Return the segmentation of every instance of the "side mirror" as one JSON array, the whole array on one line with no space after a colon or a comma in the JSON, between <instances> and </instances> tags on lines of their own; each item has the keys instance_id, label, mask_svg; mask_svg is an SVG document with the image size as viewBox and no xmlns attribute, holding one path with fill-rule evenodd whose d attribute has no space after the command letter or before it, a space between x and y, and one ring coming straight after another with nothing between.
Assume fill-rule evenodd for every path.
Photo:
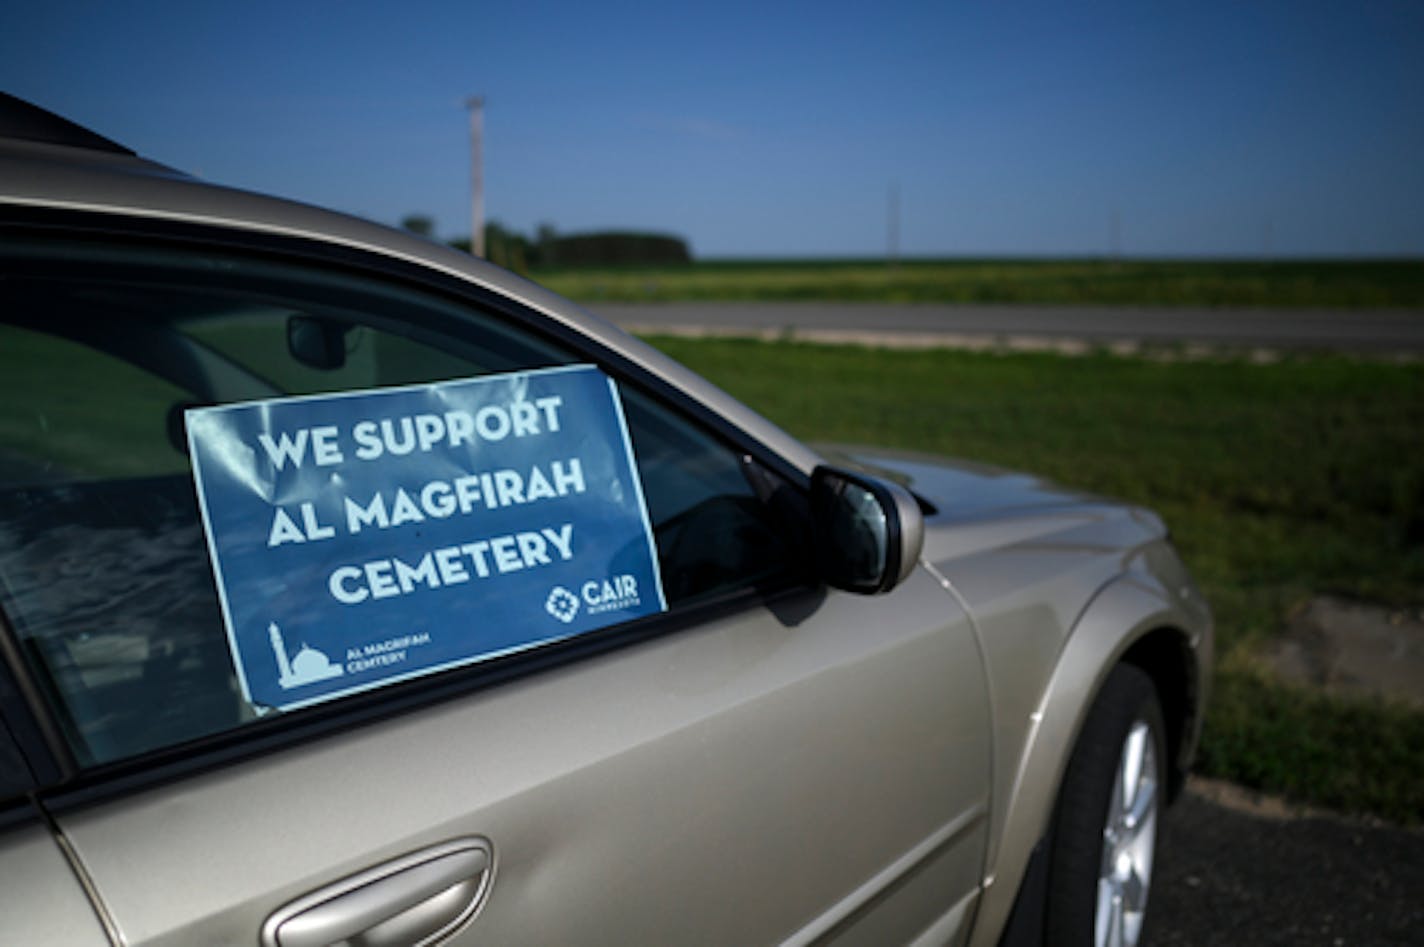
<instances>
[{"instance_id":1,"label":"side mirror","mask_svg":"<svg viewBox=\"0 0 1424 947\"><path fill-rule=\"evenodd\" d=\"M875 594L890 591L908 576L918 560L924 539L924 519L915 498L902 486L872 477L821 465L812 474L810 495L818 572L824 581L836 588L861 594Z\"/></svg>"}]
</instances>

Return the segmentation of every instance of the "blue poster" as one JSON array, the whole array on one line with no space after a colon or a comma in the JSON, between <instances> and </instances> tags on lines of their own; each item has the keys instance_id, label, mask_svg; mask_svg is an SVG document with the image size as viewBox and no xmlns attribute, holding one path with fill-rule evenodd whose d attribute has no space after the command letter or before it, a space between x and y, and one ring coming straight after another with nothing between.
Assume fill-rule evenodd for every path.
<instances>
[{"instance_id":1,"label":"blue poster","mask_svg":"<svg viewBox=\"0 0 1424 947\"><path fill-rule=\"evenodd\" d=\"M572 366L401 388L288 398L188 410L186 420L194 475L229 640L244 698L259 708L290 709L551 642L666 609L653 538L617 389L612 380L592 366Z\"/></svg>"}]
</instances>

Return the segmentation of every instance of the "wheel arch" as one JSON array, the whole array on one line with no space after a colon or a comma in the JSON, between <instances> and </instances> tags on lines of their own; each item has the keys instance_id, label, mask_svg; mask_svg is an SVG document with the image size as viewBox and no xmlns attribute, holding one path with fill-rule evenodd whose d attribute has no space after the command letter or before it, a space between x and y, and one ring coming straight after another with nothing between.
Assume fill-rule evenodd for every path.
<instances>
[{"instance_id":1,"label":"wheel arch","mask_svg":"<svg viewBox=\"0 0 1424 947\"><path fill-rule=\"evenodd\" d=\"M1203 699L1202 667L1210 658L1210 636L1200 617L1161 584L1139 573L1123 573L1103 586L1085 608L1069 634L1030 725L1030 734L1015 770L1014 784L986 870L986 885L975 926L973 944L994 944L1011 920L1018 924L1016 904L1032 858L1048 833L1064 771L1087 714L1113 666L1129 662L1149 675L1158 691L1168 732L1171 792L1175 795L1183 784L1200 728Z\"/></svg>"},{"instance_id":2,"label":"wheel arch","mask_svg":"<svg viewBox=\"0 0 1424 947\"><path fill-rule=\"evenodd\" d=\"M1165 724L1168 755L1169 798L1174 801L1183 789L1194 753L1201 716L1201 674L1193 658L1189 635L1181 629L1167 624L1148 631L1129 646L1116 663L1133 664L1152 679L1161 707Z\"/></svg>"}]
</instances>

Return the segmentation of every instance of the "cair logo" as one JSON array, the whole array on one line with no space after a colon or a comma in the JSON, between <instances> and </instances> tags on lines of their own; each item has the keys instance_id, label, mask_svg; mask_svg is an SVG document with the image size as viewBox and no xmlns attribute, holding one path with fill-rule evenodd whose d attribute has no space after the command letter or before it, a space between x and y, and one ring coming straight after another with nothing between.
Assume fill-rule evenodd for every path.
<instances>
[{"instance_id":1,"label":"cair logo","mask_svg":"<svg viewBox=\"0 0 1424 947\"><path fill-rule=\"evenodd\" d=\"M641 602L636 578L628 574L620 574L601 579L585 581L578 586L577 594L562 586L556 586L549 593L545 602L545 610L558 621L568 624L584 609L590 615L637 607Z\"/></svg>"},{"instance_id":2,"label":"cair logo","mask_svg":"<svg viewBox=\"0 0 1424 947\"><path fill-rule=\"evenodd\" d=\"M636 578L628 574L620 574L603 579L586 581L579 588L579 594L589 613L594 614L636 607L641 603Z\"/></svg>"},{"instance_id":3,"label":"cair logo","mask_svg":"<svg viewBox=\"0 0 1424 947\"><path fill-rule=\"evenodd\" d=\"M570 623L576 616L580 609L580 601L573 593L561 586L556 586L549 594L545 603L545 608L548 613L558 620L566 624Z\"/></svg>"}]
</instances>

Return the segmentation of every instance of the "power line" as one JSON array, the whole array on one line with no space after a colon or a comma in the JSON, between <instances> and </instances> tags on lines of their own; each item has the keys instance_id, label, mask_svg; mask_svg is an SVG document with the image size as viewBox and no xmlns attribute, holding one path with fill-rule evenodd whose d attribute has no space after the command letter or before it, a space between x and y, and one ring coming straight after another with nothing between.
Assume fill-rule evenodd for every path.
<instances>
[{"instance_id":1,"label":"power line","mask_svg":"<svg viewBox=\"0 0 1424 947\"><path fill-rule=\"evenodd\" d=\"M483 115L484 98L480 96L468 96L464 103L470 114L471 164L471 253L481 258L485 257L483 157L482 153Z\"/></svg>"}]
</instances>

